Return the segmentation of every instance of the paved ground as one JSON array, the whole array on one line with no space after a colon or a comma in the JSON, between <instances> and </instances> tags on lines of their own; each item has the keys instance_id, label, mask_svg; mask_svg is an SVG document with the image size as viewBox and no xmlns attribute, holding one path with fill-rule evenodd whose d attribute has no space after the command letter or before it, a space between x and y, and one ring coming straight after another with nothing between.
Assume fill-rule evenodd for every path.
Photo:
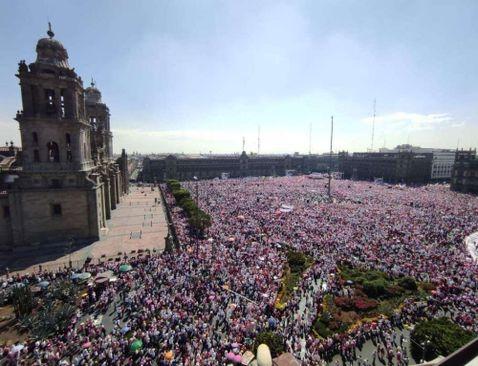
<instances>
[{"instance_id":1,"label":"paved ground","mask_svg":"<svg viewBox=\"0 0 478 366\"><path fill-rule=\"evenodd\" d=\"M112 211L112 219L107 221L107 227L104 231L101 239L91 244L72 251L71 258L73 265L81 265L88 256L93 257L93 262L102 256L110 257L120 252L130 254L132 251L145 248L160 250L164 249L164 239L167 234L167 223L161 196L157 188L152 191L150 187L140 187L132 186L128 195L123 197L121 202L116 209ZM11 259L9 264L10 268L19 268L21 272L28 272L37 271L40 264L45 269L54 269L66 265L70 259L67 248L62 247L45 251L18 255L18 258Z\"/></svg>"}]
</instances>

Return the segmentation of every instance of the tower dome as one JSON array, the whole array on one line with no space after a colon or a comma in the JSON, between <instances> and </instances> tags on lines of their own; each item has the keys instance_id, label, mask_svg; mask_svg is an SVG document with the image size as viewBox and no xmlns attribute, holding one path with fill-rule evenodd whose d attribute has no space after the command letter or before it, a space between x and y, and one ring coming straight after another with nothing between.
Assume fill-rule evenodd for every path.
<instances>
[{"instance_id":1,"label":"tower dome","mask_svg":"<svg viewBox=\"0 0 478 366\"><path fill-rule=\"evenodd\" d=\"M68 62L68 54L66 50L59 40L53 39L54 35L53 31L51 29L51 24L49 23L49 29L47 33L50 38L43 38L39 40L36 47L37 56L36 63L43 63L65 68L70 68Z\"/></svg>"},{"instance_id":2,"label":"tower dome","mask_svg":"<svg viewBox=\"0 0 478 366\"><path fill-rule=\"evenodd\" d=\"M90 86L85 89L85 99L87 103L101 103L101 92L97 89L93 80L92 79Z\"/></svg>"}]
</instances>

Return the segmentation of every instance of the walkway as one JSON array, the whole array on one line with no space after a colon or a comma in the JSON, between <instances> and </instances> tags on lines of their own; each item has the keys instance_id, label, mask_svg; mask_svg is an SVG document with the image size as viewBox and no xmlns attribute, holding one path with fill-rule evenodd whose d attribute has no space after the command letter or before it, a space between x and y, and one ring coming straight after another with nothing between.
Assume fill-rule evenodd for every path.
<instances>
[{"instance_id":1,"label":"walkway","mask_svg":"<svg viewBox=\"0 0 478 366\"><path fill-rule=\"evenodd\" d=\"M46 253L44 249L34 253L30 253L27 257L23 253L9 263L11 268L25 268L18 272L27 272L38 271L39 265L48 270L68 265L70 259L74 265L82 265L87 257L92 257L94 261L104 256L108 257L115 256L120 252L129 254L133 251L149 248L163 251L165 243L164 239L167 234L167 222L161 197L158 188L143 187L131 186L129 194L123 197L122 201L112 213L112 219L107 221L107 227L104 231L101 239L87 246L72 251L71 255L68 254L68 248L55 248Z\"/></svg>"}]
</instances>

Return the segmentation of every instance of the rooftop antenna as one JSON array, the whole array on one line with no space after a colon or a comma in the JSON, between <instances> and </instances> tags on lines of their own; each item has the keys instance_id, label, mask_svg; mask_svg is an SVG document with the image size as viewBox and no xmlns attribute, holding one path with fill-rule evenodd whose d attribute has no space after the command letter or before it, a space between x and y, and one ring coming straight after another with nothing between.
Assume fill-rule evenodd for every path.
<instances>
[{"instance_id":1,"label":"rooftop antenna","mask_svg":"<svg viewBox=\"0 0 478 366\"><path fill-rule=\"evenodd\" d=\"M258 134L257 149L257 155L259 155L260 151L260 125L258 125Z\"/></svg>"},{"instance_id":2,"label":"rooftop antenna","mask_svg":"<svg viewBox=\"0 0 478 366\"><path fill-rule=\"evenodd\" d=\"M373 151L374 147L374 140L375 126L376 108L376 99L374 99L373 108L373 112L372 129L371 147L371 151Z\"/></svg>"},{"instance_id":3,"label":"rooftop antenna","mask_svg":"<svg viewBox=\"0 0 478 366\"><path fill-rule=\"evenodd\" d=\"M329 159L328 178L328 197L330 203L331 201L331 176L332 162L333 142L333 116L331 116L331 126L330 145L330 154Z\"/></svg>"},{"instance_id":4,"label":"rooftop antenna","mask_svg":"<svg viewBox=\"0 0 478 366\"><path fill-rule=\"evenodd\" d=\"M310 123L309 128L309 155L311 155L311 151L312 137L312 123Z\"/></svg>"},{"instance_id":5,"label":"rooftop antenna","mask_svg":"<svg viewBox=\"0 0 478 366\"><path fill-rule=\"evenodd\" d=\"M242 151L245 152L245 138L243 135L242 142Z\"/></svg>"},{"instance_id":6,"label":"rooftop antenna","mask_svg":"<svg viewBox=\"0 0 478 366\"><path fill-rule=\"evenodd\" d=\"M91 87L95 87L95 83L93 77L91 79Z\"/></svg>"},{"instance_id":7,"label":"rooftop antenna","mask_svg":"<svg viewBox=\"0 0 478 366\"><path fill-rule=\"evenodd\" d=\"M47 34L50 38L50 39L54 37L54 33L51 28L51 24L49 20L48 22L48 29Z\"/></svg>"}]
</instances>

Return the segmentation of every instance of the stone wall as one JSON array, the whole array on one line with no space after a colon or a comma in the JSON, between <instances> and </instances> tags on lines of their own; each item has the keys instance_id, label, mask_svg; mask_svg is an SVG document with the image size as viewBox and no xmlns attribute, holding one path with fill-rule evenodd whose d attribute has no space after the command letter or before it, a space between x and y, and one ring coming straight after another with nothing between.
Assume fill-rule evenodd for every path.
<instances>
[{"instance_id":1,"label":"stone wall","mask_svg":"<svg viewBox=\"0 0 478 366\"><path fill-rule=\"evenodd\" d=\"M11 224L11 217L5 217L4 207L9 207L8 196L0 196L0 249L4 249L12 245L13 241L12 231Z\"/></svg>"},{"instance_id":2,"label":"stone wall","mask_svg":"<svg viewBox=\"0 0 478 366\"><path fill-rule=\"evenodd\" d=\"M57 190L47 190L12 192L10 196L10 205L12 213L12 219L14 240L17 245L32 245L49 242L62 241L70 237L77 239L96 239L99 235L96 202L97 194L96 190L59 189ZM54 205L61 205L61 213L55 212ZM96 220L89 221L88 217L92 217Z\"/></svg>"}]
</instances>

